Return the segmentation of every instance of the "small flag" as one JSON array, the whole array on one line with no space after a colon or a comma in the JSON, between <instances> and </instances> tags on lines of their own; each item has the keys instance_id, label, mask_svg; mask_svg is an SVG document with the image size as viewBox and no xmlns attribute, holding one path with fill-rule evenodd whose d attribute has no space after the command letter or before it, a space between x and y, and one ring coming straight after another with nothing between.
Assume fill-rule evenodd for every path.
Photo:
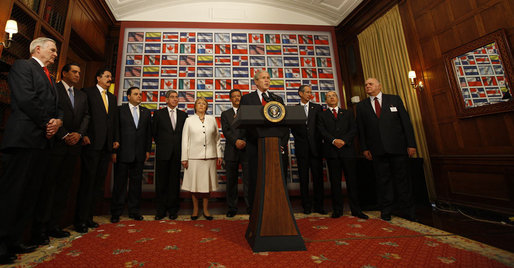
<instances>
[{"instance_id":1,"label":"small flag","mask_svg":"<svg viewBox=\"0 0 514 268\"><path fill-rule=\"evenodd\" d=\"M140 80L139 78L135 79L131 78L127 78L125 79L124 80L124 89L127 89L131 87L136 87L140 88Z\"/></svg>"},{"instance_id":2,"label":"small flag","mask_svg":"<svg viewBox=\"0 0 514 268\"><path fill-rule=\"evenodd\" d=\"M134 43L136 44L129 43L127 46L127 53L142 53L143 51L143 44L141 43Z\"/></svg>"},{"instance_id":3,"label":"small flag","mask_svg":"<svg viewBox=\"0 0 514 268\"><path fill-rule=\"evenodd\" d=\"M233 77L248 77L248 68L246 67L233 67Z\"/></svg>"},{"instance_id":4,"label":"small flag","mask_svg":"<svg viewBox=\"0 0 514 268\"><path fill-rule=\"evenodd\" d=\"M229 79L216 79L215 82L215 89L218 90L227 90L231 89L231 80Z\"/></svg>"},{"instance_id":5,"label":"small flag","mask_svg":"<svg viewBox=\"0 0 514 268\"><path fill-rule=\"evenodd\" d=\"M268 66L283 66L283 61L282 57L270 56L268 56L267 59Z\"/></svg>"},{"instance_id":6,"label":"small flag","mask_svg":"<svg viewBox=\"0 0 514 268\"><path fill-rule=\"evenodd\" d=\"M157 67L144 66L146 67L143 67L143 77L158 77L159 75L159 69L158 65Z\"/></svg>"},{"instance_id":7,"label":"small flag","mask_svg":"<svg viewBox=\"0 0 514 268\"><path fill-rule=\"evenodd\" d=\"M145 44L145 53L160 53L160 44L154 44L148 43L150 44Z\"/></svg>"},{"instance_id":8,"label":"small flag","mask_svg":"<svg viewBox=\"0 0 514 268\"><path fill-rule=\"evenodd\" d=\"M246 90L250 89L249 88L249 79L233 79L233 89Z\"/></svg>"},{"instance_id":9,"label":"small flag","mask_svg":"<svg viewBox=\"0 0 514 268\"><path fill-rule=\"evenodd\" d=\"M161 40L161 33L159 32L147 32L145 36L145 42L160 42Z\"/></svg>"},{"instance_id":10,"label":"small flag","mask_svg":"<svg viewBox=\"0 0 514 268\"><path fill-rule=\"evenodd\" d=\"M318 81L316 80L302 80L302 84L307 85L309 85L310 86L312 90L318 90Z\"/></svg>"},{"instance_id":11,"label":"small flag","mask_svg":"<svg viewBox=\"0 0 514 268\"><path fill-rule=\"evenodd\" d=\"M265 56L250 56L250 66L265 66Z\"/></svg>"},{"instance_id":12,"label":"small flag","mask_svg":"<svg viewBox=\"0 0 514 268\"><path fill-rule=\"evenodd\" d=\"M212 54L213 52L213 45L211 44L197 44L197 53L200 54Z\"/></svg>"},{"instance_id":13,"label":"small flag","mask_svg":"<svg viewBox=\"0 0 514 268\"><path fill-rule=\"evenodd\" d=\"M129 32L127 41L130 42L142 42L143 40L143 32Z\"/></svg>"},{"instance_id":14,"label":"small flag","mask_svg":"<svg viewBox=\"0 0 514 268\"><path fill-rule=\"evenodd\" d=\"M319 82L320 90L326 90L330 91L335 90L335 85L333 80L320 80Z\"/></svg>"},{"instance_id":15,"label":"small flag","mask_svg":"<svg viewBox=\"0 0 514 268\"><path fill-rule=\"evenodd\" d=\"M281 46L279 45L266 45L266 54L269 55L281 55Z\"/></svg>"},{"instance_id":16,"label":"small flag","mask_svg":"<svg viewBox=\"0 0 514 268\"><path fill-rule=\"evenodd\" d=\"M180 91L179 93L178 91L178 96L179 102L194 102L195 100L195 96L194 91ZM194 106L193 107L194 109Z\"/></svg>"},{"instance_id":17,"label":"small flag","mask_svg":"<svg viewBox=\"0 0 514 268\"><path fill-rule=\"evenodd\" d=\"M141 67L126 66L125 69L125 77L137 77L141 76Z\"/></svg>"},{"instance_id":18,"label":"small flag","mask_svg":"<svg viewBox=\"0 0 514 268\"><path fill-rule=\"evenodd\" d=\"M270 88L268 89L273 90L284 90L284 80L270 80Z\"/></svg>"},{"instance_id":19,"label":"small flag","mask_svg":"<svg viewBox=\"0 0 514 268\"><path fill-rule=\"evenodd\" d=\"M185 32L181 32L180 35L180 42L195 42L196 36L197 35L193 32L188 32L190 33Z\"/></svg>"},{"instance_id":20,"label":"small flag","mask_svg":"<svg viewBox=\"0 0 514 268\"><path fill-rule=\"evenodd\" d=\"M144 58L144 65L160 65L160 55L145 55Z\"/></svg>"},{"instance_id":21,"label":"small flag","mask_svg":"<svg viewBox=\"0 0 514 268\"><path fill-rule=\"evenodd\" d=\"M265 35L266 43L273 44L280 44L280 34L267 34Z\"/></svg>"},{"instance_id":22,"label":"small flag","mask_svg":"<svg viewBox=\"0 0 514 268\"><path fill-rule=\"evenodd\" d=\"M299 58L297 57L284 57L284 66L291 66L291 67L295 66L299 66L300 65Z\"/></svg>"},{"instance_id":23,"label":"small flag","mask_svg":"<svg viewBox=\"0 0 514 268\"><path fill-rule=\"evenodd\" d=\"M268 72L270 76L270 78L284 78L284 73L282 68L268 68Z\"/></svg>"},{"instance_id":24,"label":"small flag","mask_svg":"<svg viewBox=\"0 0 514 268\"><path fill-rule=\"evenodd\" d=\"M162 67L161 70L161 77L177 77L178 73L177 67Z\"/></svg>"},{"instance_id":25,"label":"small flag","mask_svg":"<svg viewBox=\"0 0 514 268\"><path fill-rule=\"evenodd\" d=\"M297 90L301 85L301 81L299 80L286 80L286 90Z\"/></svg>"},{"instance_id":26,"label":"small flag","mask_svg":"<svg viewBox=\"0 0 514 268\"><path fill-rule=\"evenodd\" d=\"M223 92L217 91L215 94L215 98L216 102L229 102L230 100L229 91L221 91Z\"/></svg>"},{"instance_id":27,"label":"small flag","mask_svg":"<svg viewBox=\"0 0 514 268\"><path fill-rule=\"evenodd\" d=\"M317 60L317 66L320 67L332 67L332 63L331 58L327 57L318 57Z\"/></svg>"},{"instance_id":28,"label":"small flag","mask_svg":"<svg viewBox=\"0 0 514 268\"><path fill-rule=\"evenodd\" d=\"M183 54L194 54L196 51L196 44L180 44L180 53Z\"/></svg>"},{"instance_id":29,"label":"small flag","mask_svg":"<svg viewBox=\"0 0 514 268\"><path fill-rule=\"evenodd\" d=\"M230 41L230 34L228 33L215 33L214 36L214 42L219 43L229 43Z\"/></svg>"},{"instance_id":30,"label":"small flag","mask_svg":"<svg viewBox=\"0 0 514 268\"><path fill-rule=\"evenodd\" d=\"M141 65L142 63L142 55L127 55L126 60L126 65Z\"/></svg>"},{"instance_id":31,"label":"small flag","mask_svg":"<svg viewBox=\"0 0 514 268\"><path fill-rule=\"evenodd\" d=\"M314 38L315 44L320 45L329 45L329 39L328 35L314 35Z\"/></svg>"},{"instance_id":32,"label":"small flag","mask_svg":"<svg viewBox=\"0 0 514 268\"><path fill-rule=\"evenodd\" d=\"M193 79L179 79L179 89L195 89L195 80Z\"/></svg>"},{"instance_id":33,"label":"small flag","mask_svg":"<svg viewBox=\"0 0 514 268\"><path fill-rule=\"evenodd\" d=\"M179 77L195 77L195 67L179 67Z\"/></svg>"},{"instance_id":34,"label":"small flag","mask_svg":"<svg viewBox=\"0 0 514 268\"><path fill-rule=\"evenodd\" d=\"M249 34L249 43L264 43L264 38L263 34Z\"/></svg>"},{"instance_id":35,"label":"small flag","mask_svg":"<svg viewBox=\"0 0 514 268\"><path fill-rule=\"evenodd\" d=\"M213 75L213 71L212 67L198 67L197 70L197 77L212 77Z\"/></svg>"},{"instance_id":36,"label":"small flag","mask_svg":"<svg viewBox=\"0 0 514 268\"><path fill-rule=\"evenodd\" d=\"M314 46L299 46L299 54L302 55L314 55Z\"/></svg>"},{"instance_id":37,"label":"small flag","mask_svg":"<svg viewBox=\"0 0 514 268\"><path fill-rule=\"evenodd\" d=\"M232 33L232 43L247 43L247 34L245 33Z\"/></svg>"},{"instance_id":38,"label":"small flag","mask_svg":"<svg viewBox=\"0 0 514 268\"><path fill-rule=\"evenodd\" d=\"M333 71L332 69L324 68L319 68L318 70L318 74L319 78L334 78Z\"/></svg>"},{"instance_id":39,"label":"small flag","mask_svg":"<svg viewBox=\"0 0 514 268\"><path fill-rule=\"evenodd\" d=\"M287 92L286 93L287 103L290 104L295 104L300 102L300 97L296 91L291 92L289 91ZM298 89L297 87L296 89Z\"/></svg>"},{"instance_id":40,"label":"small flag","mask_svg":"<svg viewBox=\"0 0 514 268\"><path fill-rule=\"evenodd\" d=\"M178 56L176 55L162 55L161 65L177 65L178 63Z\"/></svg>"},{"instance_id":41,"label":"small flag","mask_svg":"<svg viewBox=\"0 0 514 268\"><path fill-rule=\"evenodd\" d=\"M163 42L178 42L178 32L163 32Z\"/></svg>"},{"instance_id":42,"label":"small flag","mask_svg":"<svg viewBox=\"0 0 514 268\"><path fill-rule=\"evenodd\" d=\"M231 57L229 56L215 56L215 65L230 65L231 61Z\"/></svg>"},{"instance_id":43,"label":"small flag","mask_svg":"<svg viewBox=\"0 0 514 268\"><path fill-rule=\"evenodd\" d=\"M332 55L330 53L330 48L327 46L316 46L315 51L316 51L316 55L319 56L328 56Z\"/></svg>"},{"instance_id":44,"label":"small flag","mask_svg":"<svg viewBox=\"0 0 514 268\"><path fill-rule=\"evenodd\" d=\"M179 64L182 65L195 65L195 56L193 55L180 55L180 60Z\"/></svg>"},{"instance_id":45,"label":"small flag","mask_svg":"<svg viewBox=\"0 0 514 268\"><path fill-rule=\"evenodd\" d=\"M162 53L171 54L177 54L179 52L178 48L178 44L168 44L164 43L162 46Z\"/></svg>"},{"instance_id":46,"label":"small flag","mask_svg":"<svg viewBox=\"0 0 514 268\"><path fill-rule=\"evenodd\" d=\"M249 45L249 54L254 55L264 55L264 45Z\"/></svg>"},{"instance_id":47,"label":"small flag","mask_svg":"<svg viewBox=\"0 0 514 268\"><path fill-rule=\"evenodd\" d=\"M228 44L216 44L215 47L215 54L230 54L230 45Z\"/></svg>"},{"instance_id":48,"label":"small flag","mask_svg":"<svg viewBox=\"0 0 514 268\"><path fill-rule=\"evenodd\" d=\"M288 78L300 78L300 68L285 68L285 77Z\"/></svg>"},{"instance_id":49,"label":"small flag","mask_svg":"<svg viewBox=\"0 0 514 268\"><path fill-rule=\"evenodd\" d=\"M213 64L213 57L212 55L200 56L201 55L197 56L197 65L207 65L212 66Z\"/></svg>"},{"instance_id":50,"label":"small flag","mask_svg":"<svg viewBox=\"0 0 514 268\"><path fill-rule=\"evenodd\" d=\"M161 79L161 89L177 89L177 79Z\"/></svg>"},{"instance_id":51,"label":"small flag","mask_svg":"<svg viewBox=\"0 0 514 268\"><path fill-rule=\"evenodd\" d=\"M212 90L214 88L213 83L213 79L198 79L197 82L197 87L198 89L207 90Z\"/></svg>"},{"instance_id":52,"label":"small flag","mask_svg":"<svg viewBox=\"0 0 514 268\"><path fill-rule=\"evenodd\" d=\"M198 91L197 93L197 97L204 97L208 102L212 102L213 100L213 92L211 91Z\"/></svg>"},{"instance_id":53,"label":"small flag","mask_svg":"<svg viewBox=\"0 0 514 268\"><path fill-rule=\"evenodd\" d=\"M248 46L246 45L232 45L232 54L248 54Z\"/></svg>"},{"instance_id":54,"label":"small flag","mask_svg":"<svg viewBox=\"0 0 514 268\"><path fill-rule=\"evenodd\" d=\"M299 51L297 46L284 45L283 48L283 54L286 55L298 55L298 53Z\"/></svg>"},{"instance_id":55,"label":"small flag","mask_svg":"<svg viewBox=\"0 0 514 268\"><path fill-rule=\"evenodd\" d=\"M143 91L141 92L142 97L142 101L145 102L157 102L158 100L158 91Z\"/></svg>"},{"instance_id":56,"label":"small flag","mask_svg":"<svg viewBox=\"0 0 514 268\"><path fill-rule=\"evenodd\" d=\"M141 88L144 89L158 89L159 87L159 79L143 79L142 86Z\"/></svg>"},{"instance_id":57,"label":"small flag","mask_svg":"<svg viewBox=\"0 0 514 268\"><path fill-rule=\"evenodd\" d=\"M198 33L197 38L197 42L202 42L209 43L213 42L213 34L211 33Z\"/></svg>"},{"instance_id":58,"label":"small flag","mask_svg":"<svg viewBox=\"0 0 514 268\"><path fill-rule=\"evenodd\" d=\"M298 43L301 44L313 44L313 39L312 35L299 35L298 38Z\"/></svg>"},{"instance_id":59,"label":"small flag","mask_svg":"<svg viewBox=\"0 0 514 268\"><path fill-rule=\"evenodd\" d=\"M218 77L231 77L231 71L230 67L215 67L215 76Z\"/></svg>"},{"instance_id":60,"label":"small flag","mask_svg":"<svg viewBox=\"0 0 514 268\"><path fill-rule=\"evenodd\" d=\"M301 67L315 67L316 65L315 58L313 57L300 57Z\"/></svg>"},{"instance_id":61,"label":"small flag","mask_svg":"<svg viewBox=\"0 0 514 268\"><path fill-rule=\"evenodd\" d=\"M285 44L297 44L297 38L295 34L282 34L282 43Z\"/></svg>"},{"instance_id":62,"label":"small flag","mask_svg":"<svg viewBox=\"0 0 514 268\"><path fill-rule=\"evenodd\" d=\"M232 65L235 66L248 66L248 56L232 56Z\"/></svg>"},{"instance_id":63,"label":"small flag","mask_svg":"<svg viewBox=\"0 0 514 268\"><path fill-rule=\"evenodd\" d=\"M317 78L317 73L315 68L302 68L302 78Z\"/></svg>"}]
</instances>

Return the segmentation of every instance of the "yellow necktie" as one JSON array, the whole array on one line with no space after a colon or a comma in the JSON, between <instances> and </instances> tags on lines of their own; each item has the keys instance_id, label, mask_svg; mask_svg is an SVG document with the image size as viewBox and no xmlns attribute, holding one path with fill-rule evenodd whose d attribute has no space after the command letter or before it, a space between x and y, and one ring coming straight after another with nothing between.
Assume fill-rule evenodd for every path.
<instances>
[{"instance_id":1,"label":"yellow necktie","mask_svg":"<svg viewBox=\"0 0 514 268\"><path fill-rule=\"evenodd\" d=\"M102 97L107 114L108 112L108 105L106 95L106 90L103 90L102 93Z\"/></svg>"}]
</instances>

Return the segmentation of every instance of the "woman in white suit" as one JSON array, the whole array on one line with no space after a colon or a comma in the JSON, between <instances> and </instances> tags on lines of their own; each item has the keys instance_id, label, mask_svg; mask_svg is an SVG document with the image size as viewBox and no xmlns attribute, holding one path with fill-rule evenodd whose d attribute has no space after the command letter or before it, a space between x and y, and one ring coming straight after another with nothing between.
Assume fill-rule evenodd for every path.
<instances>
[{"instance_id":1,"label":"woman in white suit","mask_svg":"<svg viewBox=\"0 0 514 268\"><path fill-rule=\"evenodd\" d=\"M201 97L195 101L195 114L187 118L183 127L182 142L182 152L181 159L184 170L184 176L182 186L182 190L190 191L192 194L193 207L192 220L198 219L198 199L203 197L203 215L208 221L213 219L208 210L208 199L211 192L217 190L217 165L221 165L222 161L222 156L220 140L220 136L217 123L214 117L206 114L208 104L205 98Z\"/></svg>"}]
</instances>

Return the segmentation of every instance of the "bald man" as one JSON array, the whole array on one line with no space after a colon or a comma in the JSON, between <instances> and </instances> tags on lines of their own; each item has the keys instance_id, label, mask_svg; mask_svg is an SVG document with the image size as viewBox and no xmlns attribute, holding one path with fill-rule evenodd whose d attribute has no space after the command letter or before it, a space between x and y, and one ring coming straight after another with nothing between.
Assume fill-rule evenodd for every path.
<instances>
[{"instance_id":1,"label":"bald man","mask_svg":"<svg viewBox=\"0 0 514 268\"><path fill-rule=\"evenodd\" d=\"M370 78L365 81L365 90L370 97L360 102L357 106L357 119L361 148L366 159L372 160L377 180L378 200L381 210L381 218L386 221L390 221L393 210L397 208L404 210L407 219L416 220L412 195L412 188L408 170L408 158L416 155L416 147L413 128L408 114L400 97L396 95L383 94L380 82L375 78ZM394 196L395 188L398 195L398 207L394 207Z\"/></svg>"}]
</instances>

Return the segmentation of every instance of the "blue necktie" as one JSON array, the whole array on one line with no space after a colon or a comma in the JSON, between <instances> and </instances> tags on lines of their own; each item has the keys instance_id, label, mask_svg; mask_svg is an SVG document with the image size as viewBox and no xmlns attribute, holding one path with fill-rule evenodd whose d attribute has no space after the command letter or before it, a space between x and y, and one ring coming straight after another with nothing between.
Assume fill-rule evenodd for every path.
<instances>
[{"instance_id":1,"label":"blue necktie","mask_svg":"<svg viewBox=\"0 0 514 268\"><path fill-rule=\"evenodd\" d=\"M133 114L134 122L137 129L138 124L138 120L137 107L133 107L133 111L134 109Z\"/></svg>"},{"instance_id":2,"label":"blue necktie","mask_svg":"<svg viewBox=\"0 0 514 268\"><path fill-rule=\"evenodd\" d=\"M69 88L68 89L69 93L69 97L73 108L74 108L74 99L73 88L71 87Z\"/></svg>"}]
</instances>

